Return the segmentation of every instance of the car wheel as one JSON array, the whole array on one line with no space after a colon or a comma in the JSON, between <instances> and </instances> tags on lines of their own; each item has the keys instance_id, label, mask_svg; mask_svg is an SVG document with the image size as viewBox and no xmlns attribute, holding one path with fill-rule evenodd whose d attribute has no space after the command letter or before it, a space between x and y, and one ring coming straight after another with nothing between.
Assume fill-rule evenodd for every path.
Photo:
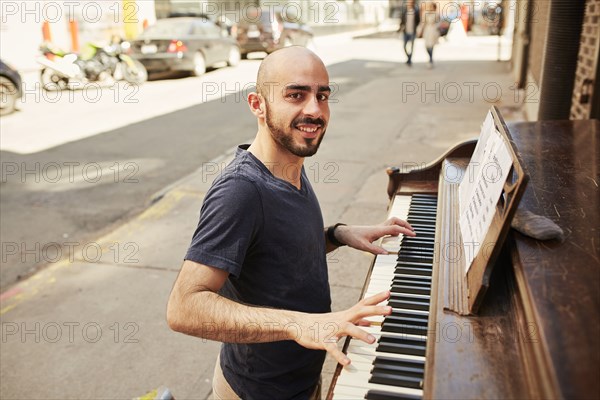
<instances>
[{"instance_id":1,"label":"car wheel","mask_svg":"<svg viewBox=\"0 0 600 400\"><path fill-rule=\"evenodd\" d=\"M239 64L241 58L240 49L236 46L234 46L230 49L228 58L227 63L230 66L235 66Z\"/></svg>"},{"instance_id":2,"label":"car wheel","mask_svg":"<svg viewBox=\"0 0 600 400\"><path fill-rule=\"evenodd\" d=\"M192 75L197 77L203 75L206 71L206 66L205 59L202 53L198 52L194 54L193 62L194 68L192 71Z\"/></svg>"},{"instance_id":3,"label":"car wheel","mask_svg":"<svg viewBox=\"0 0 600 400\"><path fill-rule=\"evenodd\" d=\"M4 116L11 113L16 110L17 94L17 89L15 85L12 81L5 77L0 77L0 115Z\"/></svg>"}]
</instances>

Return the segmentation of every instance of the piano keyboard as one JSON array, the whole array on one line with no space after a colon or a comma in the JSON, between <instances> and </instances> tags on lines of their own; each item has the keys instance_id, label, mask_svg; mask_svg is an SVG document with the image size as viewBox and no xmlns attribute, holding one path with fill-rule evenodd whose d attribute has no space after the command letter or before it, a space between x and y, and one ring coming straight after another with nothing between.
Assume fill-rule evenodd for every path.
<instances>
[{"instance_id":1,"label":"piano keyboard","mask_svg":"<svg viewBox=\"0 0 600 400\"><path fill-rule=\"evenodd\" d=\"M424 379L425 356L434 248L437 204L437 195L415 194L411 196L397 195L394 199L388 217L397 217L408 221L416 231L417 237L384 238L382 245L391 254L377 256L364 297L368 297L385 290L391 290L390 299L381 305L391 305L394 311L388 316L375 316L367 319L371 321L372 325L364 329L376 337L377 343L370 345L358 340L351 339L346 353L352 361L350 365L342 369L333 392L333 399L361 399L376 400L421 399L423 394L422 387Z\"/></svg>"}]
</instances>

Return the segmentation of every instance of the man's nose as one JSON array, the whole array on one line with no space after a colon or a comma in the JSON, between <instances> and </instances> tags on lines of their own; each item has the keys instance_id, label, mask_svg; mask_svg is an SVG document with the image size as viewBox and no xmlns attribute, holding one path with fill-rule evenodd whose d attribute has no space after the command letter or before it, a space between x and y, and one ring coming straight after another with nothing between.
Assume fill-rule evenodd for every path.
<instances>
[{"instance_id":1,"label":"man's nose","mask_svg":"<svg viewBox=\"0 0 600 400\"><path fill-rule=\"evenodd\" d=\"M322 111L321 104L316 97L317 96L310 96L310 97L306 102L304 105L304 114L309 116L316 117L321 117L321 116L323 112Z\"/></svg>"}]
</instances>

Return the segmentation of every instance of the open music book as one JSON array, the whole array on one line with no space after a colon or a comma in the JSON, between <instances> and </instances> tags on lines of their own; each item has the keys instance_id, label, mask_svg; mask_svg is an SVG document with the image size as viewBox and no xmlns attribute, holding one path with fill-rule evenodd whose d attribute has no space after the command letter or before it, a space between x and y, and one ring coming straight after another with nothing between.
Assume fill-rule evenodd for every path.
<instances>
[{"instance_id":1,"label":"open music book","mask_svg":"<svg viewBox=\"0 0 600 400\"><path fill-rule=\"evenodd\" d=\"M500 198L505 181L512 166L512 159L509 149L509 145L495 126L492 114L489 111L482 126L479 139L471 159L459 187L460 230L462 235L463 245L463 255L465 259L465 273L469 270L475 257L480 249L491 224L496 210L496 205Z\"/></svg>"},{"instance_id":2,"label":"open music book","mask_svg":"<svg viewBox=\"0 0 600 400\"><path fill-rule=\"evenodd\" d=\"M486 117L481 129L481 134L468 166L462 166L453 160L447 159L443 170L453 167L460 170L462 180L454 182L446 181L440 184L439 195L453 205L448 211L449 225L455 227L447 232L441 231L439 240L442 247L459 247L460 257L441 257L439 265L440 275L445 286L444 297L444 308L463 315L476 313L479 306L488 287L492 270L509 230L511 221L526 186L528 178L523 169L517 152L509 132L496 107L492 107Z\"/></svg>"}]
</instances>

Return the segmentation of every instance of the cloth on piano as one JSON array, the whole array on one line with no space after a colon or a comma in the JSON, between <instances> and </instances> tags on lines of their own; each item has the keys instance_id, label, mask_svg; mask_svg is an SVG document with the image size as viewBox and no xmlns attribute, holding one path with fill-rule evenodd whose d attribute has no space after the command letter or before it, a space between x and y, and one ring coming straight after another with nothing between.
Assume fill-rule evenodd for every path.
<instances>
[{"instance_id":1,"label":"cloth on piano","mask_svg":"<svg viewBox=\"0 0 600 400\"><path fill-rule=\"evenodd\" d=\"M563 230L549 218L535 214L525 209L518 208L511 223L511 227L523 234L538 240L546 240L557 239L561 240L564 236Z\"/></svg>"}]
</instances>

